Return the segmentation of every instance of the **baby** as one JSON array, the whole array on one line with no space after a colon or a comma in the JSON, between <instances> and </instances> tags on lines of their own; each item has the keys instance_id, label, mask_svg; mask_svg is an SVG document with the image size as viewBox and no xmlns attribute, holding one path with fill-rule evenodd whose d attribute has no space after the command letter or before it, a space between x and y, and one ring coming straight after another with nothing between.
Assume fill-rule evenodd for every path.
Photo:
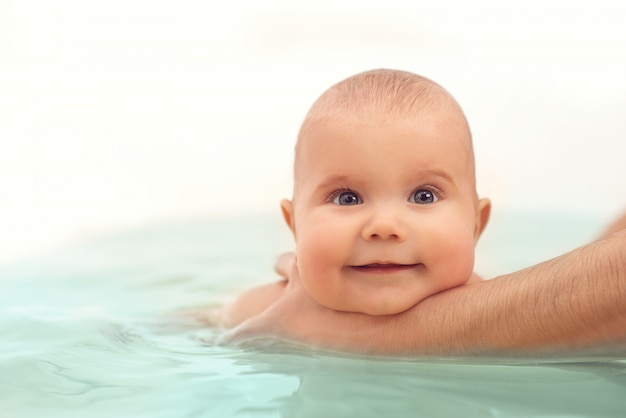
<instances>
[{"instance_id":1,"label":"baby","mask_svg":"<svg viewBox=\"0 0 626 418\"><path fill-rule=\"evenodd\" d=\"M435 293L481 279L473 272L475 246L489 218L491 202L477 197L472 142L467 121L459 105L442 87L423 77L411 73L391 70L374 70L353 76L331 87L313 104L300 130L295 150L293 199L280 202L284 218L295 238L297 271L303 286L313 299L329 309L375 315L391 315L405 311ZM247 291L221 312L219 322L225 326L233 326L261 312L278 297L284 282Z\"/></svg>"}]
</instances>

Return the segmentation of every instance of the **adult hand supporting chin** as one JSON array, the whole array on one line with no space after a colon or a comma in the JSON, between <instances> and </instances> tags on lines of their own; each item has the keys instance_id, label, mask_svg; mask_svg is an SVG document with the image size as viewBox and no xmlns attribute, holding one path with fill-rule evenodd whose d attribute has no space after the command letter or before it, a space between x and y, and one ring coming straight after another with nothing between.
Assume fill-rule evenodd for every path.
<instances>
[{"instance_id":1,"label":"adult hand supporting chin","mask_svg":"<svg viewBox=\"0 0 626 418\"><path fill-rule=\"evenodd\" d=\"M433 295L403 313L385 316L374 316L330 310L316 303L301 285L293 255L282 256L276 266L278 273L288 278L288 284L277 300L260 314L247 320L226 335L223 342L233 344L253 344L260 339L282 339L324 349L369 354L428 356L475 355L522 355L565 354L574 356L591 354L624 355L626 345L626 229L556 258L529 268L489 280L458 287Z\"/></svg>"},{"instance_id":2,"label":"adult hand supporting chin","mask_svg":"<svg viewBox=\"0 0 626 418\"><path fill-rule=\"evenodd\" d=\"M382 348L380 343L364 345L360 342L368 340L368 336L377 330L384 329L383 324L390 321L392 317L376 317L363 314L337 311L324 307L311 298L300 282L294 253L287 253L278 257L274 267L277 273L286 278L288 282L282 293L275 302L261 313L248 319L225 334L219 343L249 346L255 345L261 340L284 340L323 349L368 353L382 353L387 351Z\"/></svg>"},{"instance_id":3,"label":"adult hand supporting chin","mask_svg":"<svg viewBox=\"0 0 626 418\"><path fill-rule=\"evenodd\" d=\"M283 292L275 302L260 314L248 319L224 335L219 343L249 346L259 345L260 341L282 340L322 349L365 354L441 354L449 351L433 344L415 342L421 338L420 323L413 320L422 313L411 313L417 306L404 313L394 315L374 316L358 313L337 311L324 307L311 298L300 282L294 253L286 253L279 257L275 265L276 272L288 280ZM424 333L423 338L428 338L428 333Z\"/></svg>"}]
</instances>

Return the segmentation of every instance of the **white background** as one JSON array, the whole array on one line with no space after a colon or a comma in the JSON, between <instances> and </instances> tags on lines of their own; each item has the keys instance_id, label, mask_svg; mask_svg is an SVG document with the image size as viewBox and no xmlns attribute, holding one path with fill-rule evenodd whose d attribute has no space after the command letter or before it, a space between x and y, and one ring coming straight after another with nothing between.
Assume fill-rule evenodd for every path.
<instances>
[{"instance_id":1,"label":"white background","mask_svg":"<svg viewBox=\"0 0 626 418\"><path fill-rule=\"evenodd\" d=\"M89 236L160 222L194 217L277 211L279 199L290 195L292 146L301 120L313 100L330 85L354 73L380 67L405 69L430 77L451 91L466 111L474 136L478 168L479 192L492 198L495 210L520 209L614 216L626 207L626 4L621 1L383 1L313 1L309 6L297 1L121 0L0 0L0 262L22 257Z\"/></svg>"}]
</instances>

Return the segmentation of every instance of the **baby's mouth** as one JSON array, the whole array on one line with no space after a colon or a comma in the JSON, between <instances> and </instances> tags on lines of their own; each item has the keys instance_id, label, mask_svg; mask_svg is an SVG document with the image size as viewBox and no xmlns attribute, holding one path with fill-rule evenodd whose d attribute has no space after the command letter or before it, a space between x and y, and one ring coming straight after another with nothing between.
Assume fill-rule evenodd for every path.
<instances>
[{"instance_id":1,"label":"baby's mouth","mask_svg":"<svg viewBox=\"0 0 626 418\"><path fill-rule=\"evenodd\" d=\"M385 263L374 263L370 264L350 266L350 268L361 272L372 273L385 273L387 274L401 271L410 270L418 267L423 265L421 263L411 264Z\"/></svg>"}]
</instances>

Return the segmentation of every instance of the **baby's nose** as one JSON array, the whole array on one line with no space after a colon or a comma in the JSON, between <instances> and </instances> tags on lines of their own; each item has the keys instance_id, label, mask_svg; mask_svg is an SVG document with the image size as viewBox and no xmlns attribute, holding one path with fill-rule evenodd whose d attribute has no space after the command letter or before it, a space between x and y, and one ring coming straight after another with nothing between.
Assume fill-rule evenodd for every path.
<instances>
[{"instance_id":1,"label":"baby's nose","mask_svg":"<svg viewBox=\"0 0 626 418\"><path fill-rule=\"evenodd\" d=\"M376 213L374 215L364 227L362 233L363 239L370 241L371 240L391 240L402 241L406 239L407 235L407 229L399 214L384 210Z\"/></svg>"}]
</instances>

